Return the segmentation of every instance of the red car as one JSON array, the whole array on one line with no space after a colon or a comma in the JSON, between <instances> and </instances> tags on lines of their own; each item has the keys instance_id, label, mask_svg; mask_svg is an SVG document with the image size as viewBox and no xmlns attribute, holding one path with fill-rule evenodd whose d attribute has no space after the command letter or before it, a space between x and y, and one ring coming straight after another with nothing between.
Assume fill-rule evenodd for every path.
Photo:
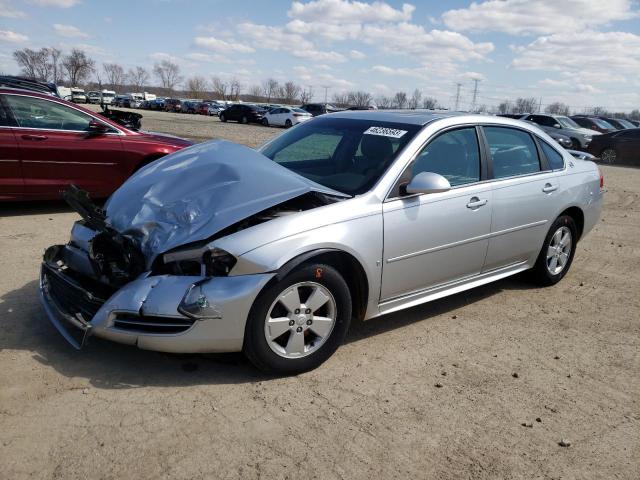
<instances>
[{"instance_id":1,"label":"red car","mask_svg":"<svg viewBox=\"0 0 640 480\"><path fill-rule=\"evenodd\" d=\"M131 130L100 115L77 105L45 93L16 88L0 88L0 200L56 199L68 184L75 184L98 198L107 197L138 169L156 159L191 145L189 141L175 137Z\"/></svg>"}]
</instances>

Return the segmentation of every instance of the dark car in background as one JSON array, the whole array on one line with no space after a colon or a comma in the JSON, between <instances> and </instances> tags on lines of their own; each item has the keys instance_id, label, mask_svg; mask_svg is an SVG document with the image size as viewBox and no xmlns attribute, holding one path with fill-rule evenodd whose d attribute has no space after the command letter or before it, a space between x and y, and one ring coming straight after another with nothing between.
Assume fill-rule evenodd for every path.
<instances>
[{"instance_id":1,"label":"dark car in background","mask_svg":"<svg viewBox=\"0 0 640 480\"><path fill-rule=\"evenodd\" d=\"M202 102L200 101L188 100L182 102L182 110L181 108L182 113L196 114L200 105Z\"/></svg>"},{"instance_id":2,"label":"dark car in background","mask_svg":"<svg viewBox=\"0 0 640 480\"><path fill-rule=\"evenodd\" d=\"M182 101L178 99L165 99L164 104L164 110L168 112L181 112L182 110Z\"/></svg>"},{"instance_id":3,"label":"dark car in background","mask_svg":"<svg viewBox=\"0 0 640 480\"><path fill-rule=\"evenodd\" d=\"M597 131L601 133L608 133L616 131L616 127L615 127L606 121L601 118L581 115L570 116L572 120L582 127Z\"/></svg>"},{"instance_id":4,"label":"dark car in background","mask_svg":"<svg viewBox=\"0 0 640 480\"><path fill-rule=\"evenodd\" d=\"M48 94L18 88L0 88L0 200L27 200L60 198L60 193L70 184L75 184L97 198L107 197L138 169L156 159L191 145L189 141L167 135L155 134L131 130L99 114Z\"/></svg>"},{"instance_id":5,"label":"dark car in background","mask_svg":"<svg viewBox=\"0 0 640 480\"><path fill-rule=\"evenodd\" d=\"M640 165L640 128L635 128L621 130L611 133L600 135L594 138L588 149L590 153L600 158L602 162L612 164L627 164Z\"/></svg>"},{"instance_id":6,"label":"dark car in background","mask_svg":"<svg viewBox=\"0 0 640 480\"><path fill-rule=\"evenodd\" d=\"M309 103L299 107L315 116L319 116L328 113L336 112L340 111L340 109L330 104L318 103Z\"/></svg>"},{"instance_id":7,"label":"dark car in background","mask_svg":"<svg viewBox=\"0 0 640 480\"><path fill-rule=\"evenodd\" d=\"M256 105L246 104L234 104L219 113L220 121L225 122L229 120L244 123L262 123L262 121L266 112L262 107Z\"/></svg>"},{"instance_id":8,"label":"dark car in background","mask_svg":"<svg viewBox=\"0 0 640 480\"><path fill-rule=\"evenodd\" d=\"M637 128L634 124L624 119L600 116L599 118L607 122L613 126L618 130Z\"/></svg>"},{"instance_id":9,"label":"dark car in background","mask_svg":"<svg viewBox=\"0 0 640 480\"><path fill-rule=\"evenodd\" d=\"M560 145L566 149L571 149L573 145L572 139L566 135L559 133L556 128L542 126L534 122L526 121L527 122L535 125L546 133ZM497 115L502 116L509 118L519 118L519 116L511 117L513 116L503 115Z\"/></svg>"}]
</instances>

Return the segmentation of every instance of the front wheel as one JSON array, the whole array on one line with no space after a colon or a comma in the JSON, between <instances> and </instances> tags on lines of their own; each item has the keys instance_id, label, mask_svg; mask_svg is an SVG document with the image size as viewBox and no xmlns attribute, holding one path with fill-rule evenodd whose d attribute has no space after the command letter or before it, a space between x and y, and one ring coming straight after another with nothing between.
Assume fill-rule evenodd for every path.
<instances>
[{"instance_id":1,"label":"front wheel","mask_svg":"<svg viewBox=\"0 0 640 480\"><path fill-rule=\"evenodd\" d=\"M555 220L548 233L538 257L536 263L531 272L531 276L534 281L542 285L549 286L557 283L565 276L571 266L575 251L575 247L577 242L577 229L573 218L567 215L562 215Z\"/></svg>"},{"instance_id":2,"label":"front wheel","mask_svg":"<svg viewBox=\"0 0 640 480\"><path fill-rule=\"evenodd\" d=\"M259 295L250 312L246 326L243 350L255 366L267 372L283 374L296 374L316 368L331 356L342 342L350 325L352 310L351 298L348 286L340 274L332 266L321 264L309 264L298 268L281 280L266 289Z\"/></svg>"},{"instance_id":3,"label":"front wheel","mask_svg":"<svg viewBox=\"0 0 640 480\"><path fill-rule=\"evenodd\" d=\"M248 122L248 120L246 116L242 116L241 121L242 124L247 124Z\"/></svg>"},{"instance_id":4,"label":"front wheel","mask_svg":"<svg viewBox=\"0 0 640 480\"><path fill-rule=\"evenodd\" d=\"M225 115L224 114L220 114L219 118L221 122L226 122L227 120Z\"/></svg>"},{"instance_id":5,"label":"front wheel","mask_svg":"<svg viewBox=\"0 0 640 480\"><path fill-rule=\"evenodd\" d=\"M287 119L285 123L285 127L288 128L290 128L292 125L292 121L289 119Z\"/></svg>"}]
</instances>

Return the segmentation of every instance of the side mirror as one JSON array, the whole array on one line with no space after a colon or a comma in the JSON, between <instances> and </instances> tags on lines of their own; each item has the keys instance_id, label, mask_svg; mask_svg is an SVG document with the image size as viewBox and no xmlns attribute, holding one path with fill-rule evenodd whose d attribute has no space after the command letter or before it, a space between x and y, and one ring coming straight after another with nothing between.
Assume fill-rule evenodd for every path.
<instances>
[{"instance_id":1,"label":"side mirror","mask_svg":"<svg viewBox=\"0 0 640 480\"><path fill-rule=\"evenodd\" d=\"M562 128L560 124L556 123L552 126L557 129L561 129Z\"/></svg>"},{"instance_id":2,"label":"side mirror","mask_svg":"<svg viewBox=\"0 0 640 480\"><path fill-rule=\"evenodd\" d=\"M109 131L109 127L102 123L92 119L93 120L90 120L88 128L88 132L92 134L103 134Z\"/></svg>"},{"instance_id":3,"label":"side mirror","mask_svg":"<svg viewBox=\"0 0 640 480\"><path fill-rule=\"evenodd\" d=\"M414 177L403 189L405 194L424 194L445 192L451 189L451 185L447 179L441 175L431 172L421 172Z\"/></svg>"}]
</instances>

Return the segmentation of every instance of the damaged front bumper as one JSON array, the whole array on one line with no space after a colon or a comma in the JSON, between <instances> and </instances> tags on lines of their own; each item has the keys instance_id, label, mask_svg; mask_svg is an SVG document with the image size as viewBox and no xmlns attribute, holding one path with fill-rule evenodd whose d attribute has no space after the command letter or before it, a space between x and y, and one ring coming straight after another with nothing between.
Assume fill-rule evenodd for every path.
<instances>
[{"instance_id":1,"label":"damaged front bumper","mask_svg":"<svg viewBox=\"0 0 640 480\"><path fill-rule=\"evenodd\" d=\"M85 250L76 245L57 245L49 248L45 254L40 277L40 288L43 305L51 322L74 347L80 349L91 335L149 350L182 353L227 352L242 350L246 320L256 296L274 275L273 273L224 277L161 275L150 276L147 272L115 291L110 291L90 277L91 266Z\"/></svg>"}]
</instances>

